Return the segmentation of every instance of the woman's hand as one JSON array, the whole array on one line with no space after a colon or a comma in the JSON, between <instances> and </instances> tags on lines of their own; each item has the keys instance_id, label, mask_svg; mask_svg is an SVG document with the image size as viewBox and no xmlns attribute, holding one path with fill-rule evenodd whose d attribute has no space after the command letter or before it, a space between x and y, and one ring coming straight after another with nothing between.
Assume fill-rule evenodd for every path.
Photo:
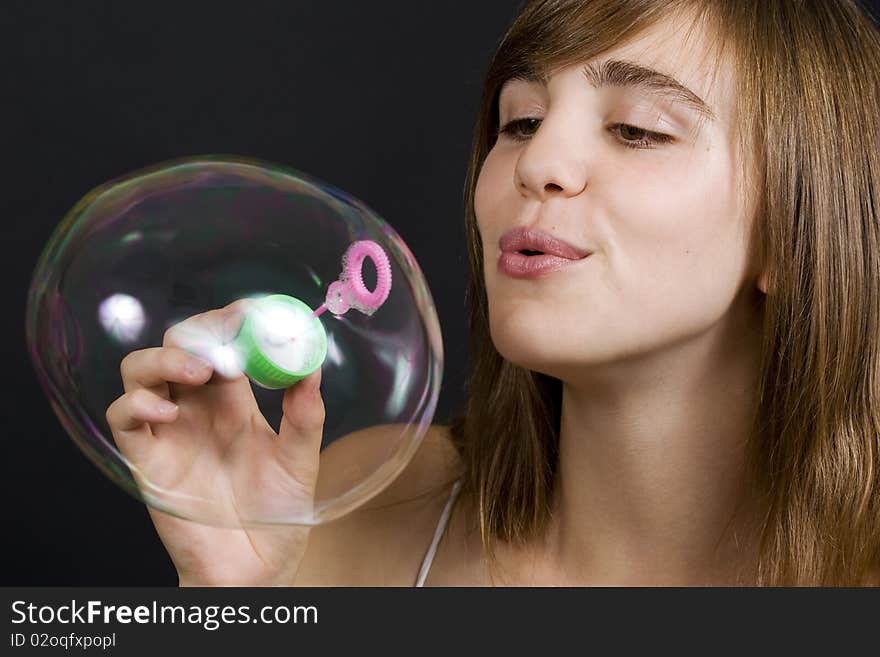
<instances>
[{"instance_id":1,"label":"woman's hand","mask_svg":"<svg viewBox=\"0 0 880 657\"><path fill-rule=\"evenodd\" d=\"M211 364L191 354L202 335L220 336L228 340L237 334L251 300L242 300L220 309L192 317L166 331L162 346L129 353L120 364L125 393L109 406L106 416L119 449L129 461L137 484L158 492L160 500L167 491L170 509L180 508L179 495L186 496L191 509L199 507L226 528L202 525L147 507L159 535L177 569L181 585L267 585L292 583L307 543L309 526L281 525L238 529L245 519L279 518L293 510L310 511L314 498L325 415L320 389L321 369L284 391L281 430L276 434L260 412L248 380L243 374L231 378L215 373Z\"/></svg>"}]
</instances>

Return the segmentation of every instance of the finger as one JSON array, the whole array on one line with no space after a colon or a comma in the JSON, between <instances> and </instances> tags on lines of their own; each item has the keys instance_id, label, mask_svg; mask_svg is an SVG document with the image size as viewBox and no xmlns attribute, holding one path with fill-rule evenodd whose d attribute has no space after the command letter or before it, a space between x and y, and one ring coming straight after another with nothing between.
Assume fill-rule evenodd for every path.
<instances>
[{"instance_id":1,"label":"finger","mask_svg":"<svg viewBox=\"0 0 880 657\"><path fill-rule=\"evenodd\" d=\"M112 431L117 432L129 432L142 429L146 423L170 423L177 419L179 407L175 404L144 388L139 388L121 396L109 406L106 412L106 418Z\"/></svg>"},{"instance_id":2,"label":"finger","mask_svg":"<svg viewBox=\"0 0 880 657\"><path fill-rule=\"evenodd\" d=\"M163 346L176 346L188 349L208 346L210 349L221 344L226 344L235 338L238 333L246 315L257 300L253 298L243 298L235 301L219 309L213 309L190 317L181 322L173 325L167 330L163 339Z\"/></svg>"},{"instance_id":3,"label":"finger","mask_svg":"<svg viewBox=\"0 0 880 657\"><path fill-rule=\"evenodd\" d=\"M210 379L213 369L211 363L179 347L154 347L131 352L121 361L120 368L125 391L130 392L140 388L148 388L162 396L168 397L167 382L195 385L203 384Z\"/></svg>"},{"instance_id":4,"label":"finger","mask_svg":"<svg viewBox=\"0 0 880 657\"><path fill-rule=\"evenodd\" d=\"M285 391L282 403L283 413L279 430L278 447L281 456L301 478L313 484L316 479L318 463L325 419L325 408L320 392L321 368Z\"/></svg>"},{"instance_id":5,"label":"finger","mask_svg":"<svg viewBox=\"0 0 880 657\"><path fill-rule=\"evenodd\" d=\"M249 298L244 298L231 303L219 310L219 313L222 318L221 327L221 339L227 342L235 339L247 314L257 301L257 299Z\"/></svg>"},{"instance_id":6,"label":"finger","mask_svg":"<svg viewBox=\"0 0 880 657\"><path fill-rule=\"evenodd\" d=\"M243 364L243 356L235 342L246 315L257 299L245 298L231 303L224 307L196 315L170 327L163 336L163 346L173 346L181 348L211 363L214 373L223 378L233 380L244 377Z\"/></svg>"}]
</instances>

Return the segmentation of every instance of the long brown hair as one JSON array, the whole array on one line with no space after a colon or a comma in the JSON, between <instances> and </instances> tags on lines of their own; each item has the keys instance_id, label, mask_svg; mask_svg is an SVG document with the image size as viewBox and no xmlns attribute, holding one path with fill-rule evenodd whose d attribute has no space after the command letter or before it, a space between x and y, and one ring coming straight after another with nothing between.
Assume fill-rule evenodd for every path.
<instances>
[{"instance_id":1,"label":"long brown hair","mask_svg":"<svg viewBox=\"0 0 880 657\"><path fill-rule=\"evenodd\" d=\"M490 338L481 241L474 212L474 192L480 169L497 136L499 90L506 80L583 62L632 37L674 11L683 10L713 26L715 55L729 54L736 68L738 137L757 181L757 213L751 242L766 267L769 284L765 300L759 395L750 436L748 470L766 513L761 519L756 585L860 585L875 582L880 565L880 33L856 0L535 0L524 5L503 37L486 73L465 190L465 216L468 247L469 369L466 405L450 426L464 469L462 493L477 514L484 551L492 557L494 540L518 542L540 535L549 516L557 464L562 390L560 380L513 365L499 354Z\"/></svg>"}]
</instances>

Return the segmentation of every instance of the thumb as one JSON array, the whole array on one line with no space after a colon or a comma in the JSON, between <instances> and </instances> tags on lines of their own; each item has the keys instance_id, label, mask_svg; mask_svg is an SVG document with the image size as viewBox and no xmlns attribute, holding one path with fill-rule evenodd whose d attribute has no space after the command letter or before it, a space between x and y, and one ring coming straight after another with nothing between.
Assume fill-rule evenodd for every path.
<instances>
[{"instance_id":1,"label":"thumb","mask_svg":"<svg viewBox=\"0 0 880 657\"><path fill-rule=\"evenodd\" d=\"M320 391L321 369L317 370L287 389L284 394L282 405L283 413L279 429L279 450L290 471L302 482L312 486L316 481L325 417L325 408Z\"/></svg>"}]
</instances>

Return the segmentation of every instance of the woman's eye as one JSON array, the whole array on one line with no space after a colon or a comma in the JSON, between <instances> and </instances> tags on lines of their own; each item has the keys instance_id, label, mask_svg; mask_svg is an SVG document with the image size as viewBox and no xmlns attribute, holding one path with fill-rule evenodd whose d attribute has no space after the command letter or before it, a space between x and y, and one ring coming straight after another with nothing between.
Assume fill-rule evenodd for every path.
<instances>
[{"instance_id":1,"label":"woman's eye","mask_svg":"<svg viewBox=\"0 0 880 657\"><path fill-rule=\"evenodd\" d=\"M654 148L659 144L667 143L672 141L674 137L660 133L648 131L629 124L622 123L618 123L608 127L614 134L619 135L619 139L627 148L646 149Z\"/></svg>"},{"instance_id":2,"label":"woman's eye","mask_svg":"<svg viewBox=\"0 0 880 657\"><path fill-rule=\"evenodd\" d=\"M540 124L541 119L533 118L520 118L509 121L499 130L499 134L503 134L508 136L515 141L524 141L536 131ZM527 135L523 136L522 129L529 131Z\"/></svg>"},{"instance_id":3,"label":"woman's eye","mask_svg":"<svg viewBox=\"0 0 880 657\"><path fill-rule=\"evenodd\" d=\"M671 142L674 138L665 134L648 131L629 124L621 123L611 124L609 129L625 147L639 149L648 149L656 147L656 145ZM541 119L533 118L520 118L509 121L499 131L499 135L503 134L518 142L525 141L536 132L541 123Z\"/></svg>"}]
</instances>

